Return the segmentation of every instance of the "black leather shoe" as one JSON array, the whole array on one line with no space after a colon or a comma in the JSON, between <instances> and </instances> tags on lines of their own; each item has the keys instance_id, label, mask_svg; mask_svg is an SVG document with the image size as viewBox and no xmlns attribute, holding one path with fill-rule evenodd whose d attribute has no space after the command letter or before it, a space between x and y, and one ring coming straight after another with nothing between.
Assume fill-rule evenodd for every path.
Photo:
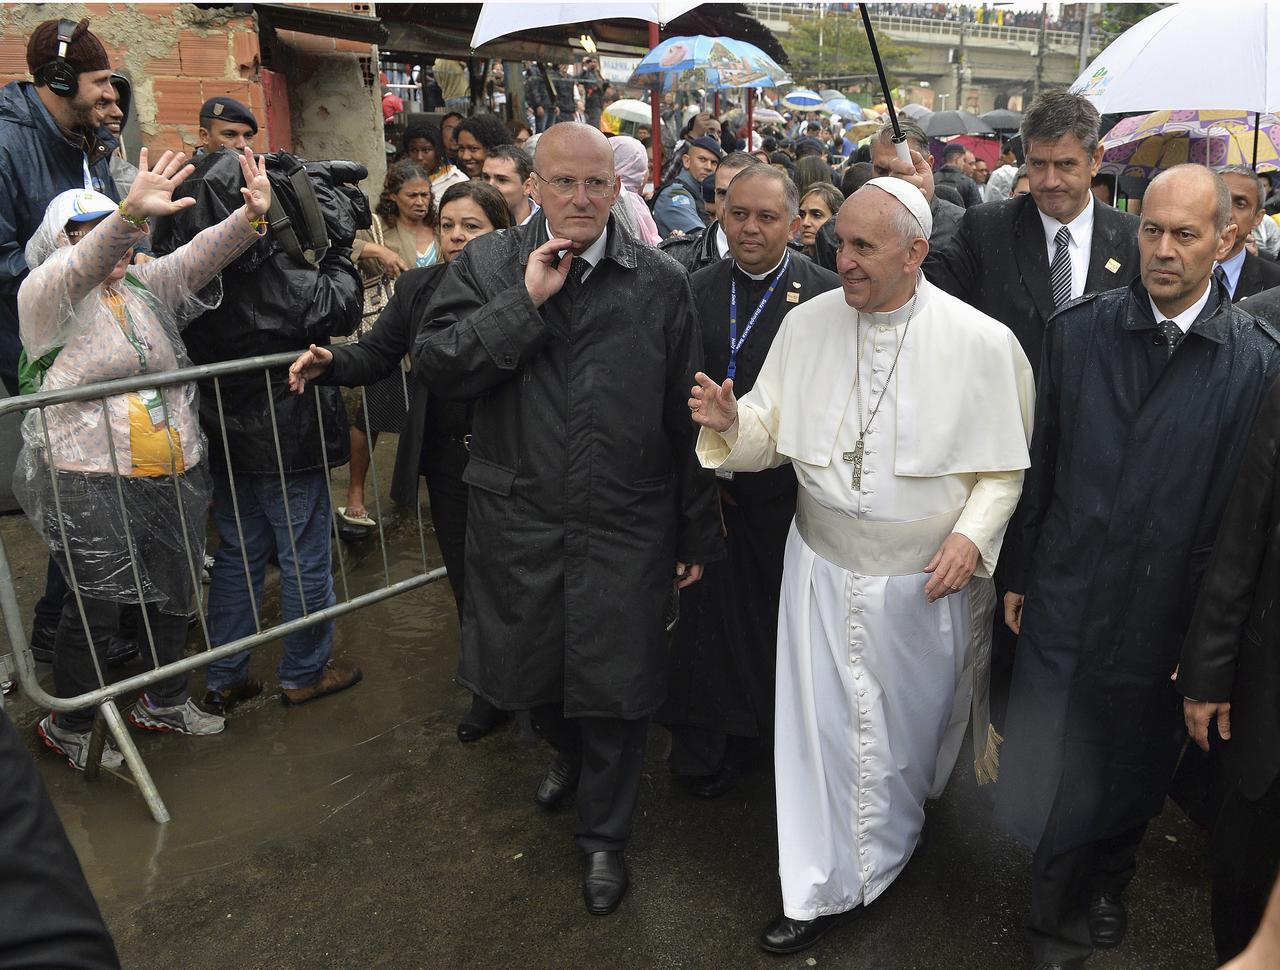
<instances>
[{"instance_id":1,"label":"black leather shoe","mask_svg":"<svg viewBox=\"0 0 1280 970\"><path fill-rule=\"evenodd\" d=\"M848 912L818 917L811 920L798 920L782 915L776 918L765 930L759 939L760 946L768 952L779 954L787 954L799 952L813 945L830 930L849 919L860 910L860 907Z\"/></svg>"},{"instance_id":2,"label":"black leather shoe","mask_svg":"<svg viewBox=\"0 0 1280 970\"><path fill-rule=\"evenodd\" d=\"M1127 928L1127 915L1122 896L1103 892L1094 896L1089 906L1088 923L1093 944L1096 948L1103 949L1116 947L1123 941Z\"/></svg>"},{"instance_id":3,"label":"black leather shoe","mask_svg":"<svg viewBox=\"0 0 1280 970\"><path fill-rule=\"evenodd\" d=\"M471 742L481 739L495 728L509 719L509 712L498 709L478 695L474 695L470 711L457 725L457 738L463 742Z\"/></svg>"},{"instance_id":4,"label":"black leather shoe","mask_svg":"<svg viewBox=\"0 0 1280 970\"><path fill-rule=\"evenodd\" d=\"M687 786L690 793L700 798L713 799L723 796L736 786L742 775L742 769L730 763L725 763L716 774L696 778L690 781Z\"/></svg>"},{"instance_id":5,"label":"black leather shoe","mask_svg":"<svg viewBox=\"0 0 1280 970\"><path fill-rule=\"evenodd\" d=\"M608 915L618 907L629 886L629 880L622 850L590 852L586 854L586 868L583 886L583 894L587 911L593 915Z\"/></svg>"},{"instance_id":6,"label":"black leather shoe","mask_svg":"<svg viewBox=\"0 0 1280 970\"><path fill-rule=\"evenodd\" d=\"M535 797L537 804L545 809L552 809L558 806L566 795L574 791L577 787L581 766L580 759L572 759L565 755L558 754L552 763L537 790Z\"/></svg>"}]
</instances>

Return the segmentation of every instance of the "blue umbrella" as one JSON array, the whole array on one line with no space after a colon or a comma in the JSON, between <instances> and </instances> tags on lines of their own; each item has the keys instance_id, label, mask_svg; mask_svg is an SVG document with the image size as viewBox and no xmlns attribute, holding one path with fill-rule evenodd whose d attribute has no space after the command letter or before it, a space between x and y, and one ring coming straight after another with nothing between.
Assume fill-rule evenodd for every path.
<instances>
[{"instance_id":1,"label":"blue umbrella","mask_svg":"<svg viewBox=\"0 0 1280 970\"><path fill-rule=\"evenodd\" d=\"M862 120L862 107L846 98L839 98L827 101L824 106L833 113L841 116L841 118L858 120Z\"/></svg>"},{"instance_id":2,"label":"blue umbrella","mask_svg":"<svg viewBox=\"0 0 1280 970\"><path fill-rule=\"evenodd\" d=\"M823 99L818 92L809 89L797 88L788 93L782 102L791 108L803 110L821 107L824 103Z\"/></svg>"},{"instance_id":3,"label":"blue umbrella","mask_svg":"<svg viewBox=\"0 0 1280 970\"><path fill-rule=\"evenodd\" d=\"M630 83L640 85L652 84L660 76L666 89L678 86L716 88L769 88L791 83L791 79L782 68L760 49L748 43L730 38L697 35L667 38L649 52L635 68Z\"/></svg>"}]
</instances>

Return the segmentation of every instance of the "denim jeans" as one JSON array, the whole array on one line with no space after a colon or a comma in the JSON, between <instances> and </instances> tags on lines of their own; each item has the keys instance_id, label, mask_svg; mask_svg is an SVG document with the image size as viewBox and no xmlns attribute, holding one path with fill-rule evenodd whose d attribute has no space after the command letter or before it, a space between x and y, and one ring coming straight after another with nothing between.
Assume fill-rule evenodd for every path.
<instances>
[{"instance_id":1,"label":"denim jeans","mask_svg":"<svg viewBox=\"0 0 1280 970\"><path fill-rule=\"evenodd\" d=\"M331 502L324 470L286 473L288 516L279 478L274 475L238 475L235 488L252 586L251 600L233 506L231 487L224 475L214 475L213 516L221 540L212 566L209 593L209 633L215 647L255 633L254 605L260 611L267 564L273 550L278 558L281 576L282 617L286 622L303 616L304 601L308 614L335 604L331 563ZM320 678L331 653L334 625L330 620L284 637L284 653L276 672L282 688L308 687ZM241 683L248 677L248 651L209 665L207 679L209 689L226 689Z\"/></svg>"}]
</instances>

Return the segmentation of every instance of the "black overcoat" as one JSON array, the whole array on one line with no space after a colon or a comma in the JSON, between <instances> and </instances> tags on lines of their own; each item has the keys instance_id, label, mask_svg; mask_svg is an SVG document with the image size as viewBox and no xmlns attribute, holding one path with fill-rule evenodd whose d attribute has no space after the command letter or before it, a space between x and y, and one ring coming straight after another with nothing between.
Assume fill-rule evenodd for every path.
<instances>
[{"instance_id":1,"label":"black overcoat","mask_svg":"<svg viewBox=\"0 0 1280 970\"><path fill-rule=\"evenodd\" d=\"M672 259L638 242L611 218L605 255L578 289L570 286L536 309L522 281L530 252L547 239L546 219L539 213L528 225L475 238L450 266L436 290L414 350L415 374L440 396L474 400L470 459L464 477L470 486L460 683L504 709L523 709L563 701L566 716L644 717L661 705L667 682L665 611L676 561L703 563L723 555L713 474L698 466L687 399L702 357L697 320L686 274Z\"/></svg>"},{"instance_id":2,"label":"black overcoat","mask_svg":"<svg viewBox=\"0 0 1280 970\"><path fill-rule=\"evenodd\" d=\"M1068 305L1050 321L1038 383L1031 463L1006 544L1008 588L1026 595L1015 663L997 798L997 817L1016 837L1037 847L1052 808L1056 817L1054 853L1128 830L1159 814L1185 734L1179 695L1171 681L1200 583L1263 391L1280 371L1280 352L1275 331L1227 301L1225 290L1215 285L1208 302L1172 356L1155 323L1146 290L1139 281Z\"/></svg>"}]
</instances>

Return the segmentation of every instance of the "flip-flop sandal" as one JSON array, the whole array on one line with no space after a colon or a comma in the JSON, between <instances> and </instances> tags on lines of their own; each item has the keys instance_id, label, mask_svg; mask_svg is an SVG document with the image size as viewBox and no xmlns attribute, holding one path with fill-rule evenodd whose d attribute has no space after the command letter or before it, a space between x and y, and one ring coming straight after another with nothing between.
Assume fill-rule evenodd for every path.
<instances>
[{"instance_id":1,"label":"flip-flop sandal","mask_svg":"<svg viewBox=\"0 0 1280 970\"><path fill-rule=\"evenodd\" d=\"M368 528L376 527L376 521L371 518L366 514L362 516L358 516L348 515L346 507L337 507L336 511L340 519L344 522L350 525L361 526Z\"/></svg>"}]
</instances>

